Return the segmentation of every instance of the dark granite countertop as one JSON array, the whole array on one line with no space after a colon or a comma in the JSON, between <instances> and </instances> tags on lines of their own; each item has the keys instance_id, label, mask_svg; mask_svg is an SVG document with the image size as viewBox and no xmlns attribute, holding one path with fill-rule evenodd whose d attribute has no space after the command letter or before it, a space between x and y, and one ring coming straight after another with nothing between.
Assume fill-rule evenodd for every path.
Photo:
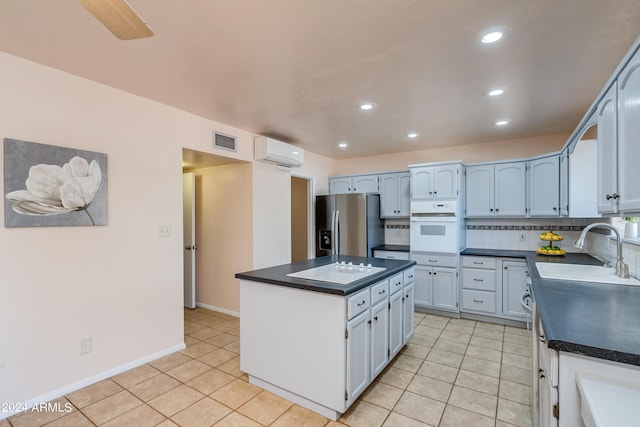
<instances>
[{"instance_id":1,"label":"dark granite countertop","mask_svg":"<svg viewBox=\"0 0 640 427\"><path fill-rule=\"evenodd\" d=\"M380 259L381 258L345 256L328 256L246 272L235 274L236 278L318 292L340 295L348 295L356 292L381 280L390 277L407 268L416 264L415 261ZM331 283L291 277L286 276L288 274L342 261L351 262L355 265L364 264L370 264L374 267L381 267L387 269L381 272L345 285Z\"/></svg>"},{"instance_id":2,"label":"dark granite countertop","mask_svg":"<svg viewBox=\"0 0 640 427\"><path fill-rule=\"evenodd\" d=\"M373 247L372 246L372 250L382 250L391 251L406 252L410 252L410 246L408 245L398 245L382 244L384 245L380 245Z\"/></svg>"},{"instance_id":3,"label":"dark granite countertop","mask_svg":"<svg viewBox=\"0 0 640 427\"><path fill-rule=\"evenodd\" d=\"M553 349L603 359L640 366L640 287L636 286L542 279L535 266L535 262L550 262L601 265L601 262L586 254L578 253L568 253L564 256L554 257L539 255L532 251L518 251L469 248L462 251L462 255L526 258L532 281L531 289L536 302L549 347Z\"/></svg>"}]
</instances>

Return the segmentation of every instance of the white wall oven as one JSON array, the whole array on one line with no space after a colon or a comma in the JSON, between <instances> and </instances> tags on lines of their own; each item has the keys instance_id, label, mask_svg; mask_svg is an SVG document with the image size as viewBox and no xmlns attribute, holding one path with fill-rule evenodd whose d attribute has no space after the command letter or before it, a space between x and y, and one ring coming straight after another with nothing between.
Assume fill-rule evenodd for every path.
<instances>
[{"instance_id":1,"label":"white wall oven","mask_svg":"<svg viewBox=\"0 0 640 427\"><path fill-rule=\"evenodd\" d=\"M411 206L410 227L410 245L411 251L430 252L457 253L461 248L461 238L462 234L460 218L457 217L457 201L423 202L417 202L413 201Z\"/></svg>"}]
</instances>

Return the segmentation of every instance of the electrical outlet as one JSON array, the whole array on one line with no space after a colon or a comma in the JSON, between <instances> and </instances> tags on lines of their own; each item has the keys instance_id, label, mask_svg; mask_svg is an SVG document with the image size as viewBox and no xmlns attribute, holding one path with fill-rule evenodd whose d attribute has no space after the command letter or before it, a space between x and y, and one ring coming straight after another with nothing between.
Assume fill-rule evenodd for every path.
<instances>
[{"instance_id":1,"label":"electrical outlet","mask_svg":"<svg viewBox=\"0 0 640 427\"><path fill-rule=\"evenodd\" d=\"M520 233L519 237L519 241L523 242L527 240L526 238L526 236L527 238L526 233Z\"/></svg>"},{"instance_id":2,"label":"electrical outlet","mask_svg":"<svg viewBox=\"0 0 640 427\"><path fill-rule=\"evenodd\" d=\"M160 225L159 228L159 237L170 237L171 235L171 226L169 225Z\"/></svg>"},{"instance_id":3,"label":"electrical outlet","mask_svg":"<svg viewBox=\"0 0 640 427\"><path fill-rule=\"evenodd\" d=\"M85 338L80 341L80 355L87 354L92 352L92 337L87 337L89 338Z\"/></svg>"}]
</instances>

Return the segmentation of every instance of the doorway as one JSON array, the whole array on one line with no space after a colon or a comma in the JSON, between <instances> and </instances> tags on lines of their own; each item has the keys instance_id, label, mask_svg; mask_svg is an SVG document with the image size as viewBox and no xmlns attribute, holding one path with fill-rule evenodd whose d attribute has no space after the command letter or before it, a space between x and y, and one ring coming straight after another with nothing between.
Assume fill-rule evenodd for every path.
<instances>
[{"instance_id":1,"label":"doorway","mask_svg":"<svg viewBox=\"0 0 640 427\"><path fill-rule=\"evenodd\" d=\"M291 175L291 262L303 261L312 258L312 233L313 227L312 214L312 180L308 178Z\"/></svg>"},{"instance_id":2,"label":"doorway","mask_svg":"<svg viewBox=\"0 0 640 427\"><path fill-rule=\"evenodd\" d=\"M192 194L193 206L192 213L183 213L183 232L184 242L182 247L184 255L184 307L191 308L196 306L237 316L239 312L239 292L234 273L250 270L253 263L252 254L252 167L251 163L188 149L182 149L183 177L194 177L182 180L192 182L189 192L183 189L183 196L188 193Z\"/></svg>"}]
</instances>

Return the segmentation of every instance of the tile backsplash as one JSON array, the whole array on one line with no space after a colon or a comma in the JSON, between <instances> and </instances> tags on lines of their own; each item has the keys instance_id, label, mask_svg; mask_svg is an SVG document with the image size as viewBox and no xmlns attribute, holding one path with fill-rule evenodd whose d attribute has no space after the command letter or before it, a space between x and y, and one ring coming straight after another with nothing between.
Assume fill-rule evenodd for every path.
<instances>
[{"instance_id":1,"label":"tile backsplash","mask_svg":"<svg viewBox=\"0 0 640 427\"><path fill-rule=\"evenodd\" d=\"M385 229L384 234L385 244L398 245L409 245L409 219L386 219L385 222Z\"/></svg>"},{"instance_id":2,"label":"tile backsplash","mask_svg":"<svg viewBox=\"0 0 640 427\"><path fill-rule=\"evenodd\" d=\"M539 237L542 232L552 230L565 238L561 241L554 241L554 244L569 252L581 252L581 250L574 247L573 243L577 240L583 228L596 220L592 219L542 218L524 218L520 219L510 218L486 218L481 219L466 219L466 246L472 248L479 248L534 251L541 246L547 245L549 241L542 241Z\"/></svg>"}]
</instances>

